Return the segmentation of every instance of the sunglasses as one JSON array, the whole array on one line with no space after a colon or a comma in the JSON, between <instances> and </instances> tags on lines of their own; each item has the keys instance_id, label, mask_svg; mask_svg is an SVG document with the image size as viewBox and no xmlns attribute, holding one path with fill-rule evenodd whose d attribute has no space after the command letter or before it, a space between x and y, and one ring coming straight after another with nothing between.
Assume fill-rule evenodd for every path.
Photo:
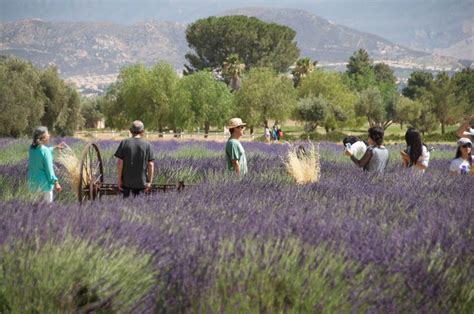
<instances>
[{"instance_id":1,"label":"sunglasses","mask_svg":"<svg viewBox=\"0 0 474 314\"><path fill-rule=\"evenodd\" d=\"M465 148L470 148L473 146L470 144L463 144L462 147Z\"/></svg>"}]
</instances>

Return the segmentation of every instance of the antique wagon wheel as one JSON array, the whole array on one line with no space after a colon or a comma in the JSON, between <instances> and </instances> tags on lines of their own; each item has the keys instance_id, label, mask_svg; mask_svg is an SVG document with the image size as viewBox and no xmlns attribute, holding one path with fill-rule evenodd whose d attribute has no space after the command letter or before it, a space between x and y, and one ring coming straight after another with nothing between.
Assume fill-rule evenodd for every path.
<instances>
[{"instance_id":1,"label":"antique wagon wheel","mask_svg":"<svg viewBox=\"0 0 474 314\"><path fill-rule=\"evenodd\" d=\"M101 197L101 191L100 189L104 179L103 172L103 164L100 152L98 146L94 143L90 143L83 149L80 165L80 176L78 196L81 204L86 200L94 200L98 197Z\"/></svg>"}]
</instances>

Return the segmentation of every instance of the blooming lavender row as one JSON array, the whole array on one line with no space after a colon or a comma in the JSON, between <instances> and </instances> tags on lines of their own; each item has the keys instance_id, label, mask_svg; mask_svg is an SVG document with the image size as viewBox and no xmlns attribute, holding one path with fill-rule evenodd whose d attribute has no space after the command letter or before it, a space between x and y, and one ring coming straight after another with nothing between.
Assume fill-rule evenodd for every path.
<instances>
[{"instance_id":1,"label":"blooming lavender row","mask_svg":"<svg viewBox=\"0 0 474 314\"><path fill-rule=\"evenodd\" d=\"M16 139L10 138L0 138L0 149L3 149L7 147L16 141L14 140Z\"/></svg>"},{"instance_id":2,"label":"blooming lavender row","mask_svg":"<svg viewBox=\"0 0 474 314\"><path fill-rule=\"evenodd\" d=\"M468 275L472 273L471 262L474 255L472 209L473 197L470 191L470 177L446 177L436 172L421 179L393 167L385 178L372 178L351 166L328 162L322 162L323 176L318 184L298 187L279 181L262 181L262 173L253 174L238 182L229 178L216 182L204 182L196 187L177 194L171 193L125 202L118 198L110 198L106 201L84 206L56 204L50 207L37 204L27 205L14 202L4 203L1 215L0 241L5 242L20 238L40 236L44 240L61 241L69 232L80 238L99 241L105 246L119 243L130 246L137 246L155 256L155 267L159 270L160 280L155 289L161 300L149 298L150 308L187 306L203 291L212 286L211 271L220 258L217 253L221 241L231 238L238 242L249 237L262 241L274 238L285 239L296 238L313 246L328 245L334 250L343 250L348 258L365 266L374 265L384 272L377 271L362 284L363 296L371 311L427 311L436 306L440 309L448 309L447 298L450 294L445 273L452 269L459 269L461 274ZM401 276L401 286L394 290L389 279L396 275ZM433 164L435 170L445 165ZM271 172L271 159L266 161Z\"/></svg>"},{"instance_id":3,"label":"blooming lavender row","mask_svg":"<svg viewBox=\"0 0 474 314\"><path fill-rule=\"evenodd\" d=\"M246 251L244 245L250 239L262 247L266 242L298 240L305 249L302 254L309 254L310 248L326 247L332 252L340 252L346 262L358 265L343 272L350 285L350 309L372 312L446 312L465 301L465 287L472 287L474 246L472 178L446 176L448 159L433 160L424 177L414 177L411 172L392 161L384 177L373 177L343 160L341 146L331 143L320 143L320 151L335 158L321 160L321 179L317 184L294 186L282 166L282 157L288 149L287 145L269 145L261 143L244 143L252 170L248 176L240 180L227 175L221 157L197 158L164 156L156 161L158 175L166 181L176 180L179 174L190 180L194 178L196 185L181 192L172 192L131 200L110 196L82 207L74 203L60 202L50 205L20 201L2 202L0 214L0 244L5 245L21 240L25 241L61 243L69 235L108 248L124 245L153 256L153 266L157 273L156 284L141 305L140 311L161 312L188 312L213 289L218 279L214 271L224 261L235 259ZM26 177L26 160L17 163L0 166L0 177L16 179ZM115 179L115 160L106 157L107 181ZM230 241L236 245L236 251L221 251L222 244ZM223 143L206 143L204 147L211 152ZM165 150L169 143L155 143L155 149ZM189 143L175 143L176 151L188 147ZM105 153L116 146L102 147ZM356 279L359 274L366 274L361 281Z\"/></svg>"}]
</instances>

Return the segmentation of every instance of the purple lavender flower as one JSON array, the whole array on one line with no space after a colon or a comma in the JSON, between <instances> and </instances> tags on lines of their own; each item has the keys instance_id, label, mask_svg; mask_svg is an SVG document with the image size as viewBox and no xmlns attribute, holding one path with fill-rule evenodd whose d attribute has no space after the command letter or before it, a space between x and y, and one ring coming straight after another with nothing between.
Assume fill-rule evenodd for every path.
<instances>
[{"instance_id":1,"label":"purple lavender flower","mask_svg":"<svg viewBox=\"0 0 474 314\"><path fill-rule=\"evenodd\" d=\"M422 178L414 176L400 165L394 153L384 177L376 177L355 167L342 156L342 145L326 142L320 143L321 161L321 180L315 184L296 186L287 176L282 161L289 147L283 144L242 143L248 154L249 176L236 178L226 173L223 156L224 143L163 141L153 143L155 150L165 152L156 161L157 180L169 182L182 178L195 184L179 192L158 193L150 196L124 200L119 196L108 196L82 206L67 200L50 205L20 201L2 201L0 213L0 244L29 240L59 242L69 235L99 244L105 248L117 246L137 247L142 252L153 255L153 265L157 273L156 286L141 307L156 312L191 312L193 305L206 303L206 293L212 289L219 274L215 274L216 264L242 255L246 248L241 245L249 238L262 248L273 241L291 241L295 239L309 249L324 248L345 259L344 279L350 291L351 310L363 309L368 312L449 312L452 308L461 312L469 306L467 295L473 272L472 266L474 253L472 205L474 201L471 177L447 176L448 158L434 158ZM25 160L14 164L0 166L0 177L9 177L14 181L25 175ZM198 158L176 154L190 145L207 150L212 157ZM113 157L106 157L106 182L115 182L116 164ZM98 142L105 155L110 156L119 142ZM235 244L235 251L222 252L221 245L230 241ZM236 285L232 290L236 293L251 286L240 287ZM440 146L436 150L449 152L452 148ZM397 152L400 146L389 146L390 151ZM315 271L319 265L315 261L311 266ZM269 268L261 262L262 271ZM307 258L303 249L300 258Z\"/></svg>"}]
</instances>

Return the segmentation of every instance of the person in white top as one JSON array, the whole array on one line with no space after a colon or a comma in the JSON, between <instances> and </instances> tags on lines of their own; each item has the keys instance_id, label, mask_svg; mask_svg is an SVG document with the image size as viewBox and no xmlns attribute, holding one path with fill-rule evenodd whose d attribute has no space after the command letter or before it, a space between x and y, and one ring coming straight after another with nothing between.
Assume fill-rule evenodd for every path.
<instances>
[{"instance_id":1,"label":"person in white top","mask_svg":"<svg viewBox=\"0 0 474 314\"><path fill-rule=\"evenodd\" d=\"M402 160L403 166L407 168L412 168L422 173L427 169L429 163L430 155L426 145L422 143L421 136L420 132L413 128L409 128L405 134L405 138L407 146L407 150L401 150L400 153Z\"/></svg>"},{"instance_id":2,"label":"person in white top","mask_svg":"<svg viewBox=\"0 0 474 314\"><path fill-rule=\"evenodd\" d=\"M270 142L271 137L270 133L270 129L267 124L266 126L265 124L264 131L265 142Z\"/></svg>"},{"instance_id":3,"label":"person in white top","mask_svg":"<svg viewBox=\"0 0 474 314\"><path fill-rule=\"evenodd\" d=\"M456 153L455 158L451 161L449 171L453 174L465 174L470 175L468 174L474 175L474 171L472 171L472 143L470 139L466 138L461 138L457 143L458 145Z\"/></svg>"}]
</instances>

